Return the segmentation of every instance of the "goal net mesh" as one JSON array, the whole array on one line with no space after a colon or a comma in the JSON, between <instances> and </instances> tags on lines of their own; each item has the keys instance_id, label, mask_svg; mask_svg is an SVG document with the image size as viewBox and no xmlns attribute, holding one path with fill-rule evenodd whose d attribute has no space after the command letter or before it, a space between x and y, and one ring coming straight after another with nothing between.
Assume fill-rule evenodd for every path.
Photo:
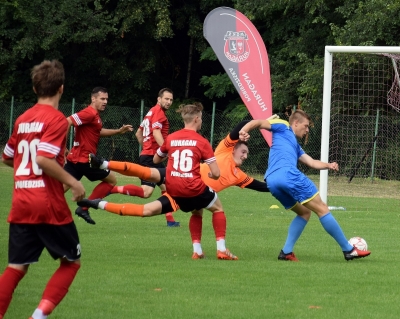
<instances>
[{"instance_id":1,"label":"goal net mesh","mask_svg":"<svg viewBox=\"0 0 400 319\"><path fill-rule=\"evenodd\" d=\"M330 133L329 148L329 162L339 162L340 172L329 172L328 185L328 197L333 195L364 197L382 197L399 198L400 164L400 97L398 69L400 56L391 54L363 54L335 53L333 57L332 72Z\"/></svg>"}]
</instances>

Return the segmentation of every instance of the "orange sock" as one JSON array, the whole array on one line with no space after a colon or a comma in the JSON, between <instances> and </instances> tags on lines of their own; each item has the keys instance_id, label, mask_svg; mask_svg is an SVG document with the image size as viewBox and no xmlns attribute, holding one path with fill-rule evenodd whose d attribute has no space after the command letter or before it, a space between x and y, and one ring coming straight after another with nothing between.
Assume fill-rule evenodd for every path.
<instances>
[{"instance_id":1,"label":"orange sock","mask_svg":"<svg viewBox=\"0 0 400 319\"><path fill-rule=\"evenodd\" d=\"M108 168L109 169L113 171L117 172L123 175L130 176L134 176L138 177L143 180L148 180L151 176L151 170L149 167L145 167L140 165L128 162L109 161Z\"/></svg>"},{"instance_id":2,"label":"orange sock","mask_svg":"<svg viewBox=\"0 0 400 319\"><path fill-rule=\"evenodd\" d=\"M143 217L144 205L134 204L126 203L128 204L122 204L110 203L108 202L105 206L105 210L112 213L125 216L138 216Z\"/></svg>"}]
</instances>

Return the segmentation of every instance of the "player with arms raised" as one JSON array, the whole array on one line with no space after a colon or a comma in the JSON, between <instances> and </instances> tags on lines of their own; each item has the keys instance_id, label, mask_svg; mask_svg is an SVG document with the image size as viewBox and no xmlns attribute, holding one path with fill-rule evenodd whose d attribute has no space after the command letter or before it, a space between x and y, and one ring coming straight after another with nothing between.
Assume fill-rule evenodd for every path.
<instances>
[{"instance_id":1,"label":"player with arms raised","mask_svg":"<svg viewBox=\"0 0 400 319\"><path fill-rule=\"evenodd\" d=\"M45 319L61 301L66 294L80 266L80 259L81 251L78 234L69 208L64 196L63 184L70 187L75 201L80 200L84 197L85 191L81 183L63 169L66 134L68 123L65 117L58 109L59 101L63 92L64 77L64 68L60 62L55 60L43 62L33 68L31 74L34 90L38 97L38 102L24 113L16 120L12 134L5 147L2 158L5 164L14 168L14 187L11 210L8 217L9 229L8 266L0 277L0 319L4 316L11 301L13 292L28 270L30 264L37 262L45 247L54 259L60 259L60 265L47 284L38 307L32 315L31 319Z\"/></svg>"}]
</instances>

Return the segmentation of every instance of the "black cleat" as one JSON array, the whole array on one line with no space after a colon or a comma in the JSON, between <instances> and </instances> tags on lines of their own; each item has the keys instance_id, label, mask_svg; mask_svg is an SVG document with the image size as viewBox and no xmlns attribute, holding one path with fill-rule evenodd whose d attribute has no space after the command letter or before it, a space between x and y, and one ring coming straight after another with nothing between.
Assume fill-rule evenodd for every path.
<instances>
[{"instance_id":1,"label":"black cleat","mask_svg":"<svg viewBox=\"0 0 400 319\"><path fill-rule=\"evenodd\" d=\"M285 254L282 249L278 257L278 260L282 260L289 261L297 262L299 261L296 257L293 252L292 252Z\"/></svg>"},{"instance_id":2,"label":"black cleat","mask_svg":"<svg viewBox=\"0 0 400 319\"><path fill-rule=\"evenodd\" d=\"M97 157L95 154L91 153L89 155L89 163L91 168L100 168L100 167L103 163L105 159L100 157Z\"/></svg>"},{"instance_id":3,"label":"black cleat","mask_svg":"<svg viewBox=\"0 0 400 319\"><path fill-rule=\"evenodd\" d=\"M99 206L100 201L102 201L102 199L97 199L91 200L86 198L82 200L77 202L77 205L81 207L86 207L91 208L98 209L98 204Z\"/></svg>"},{"instance_id":4,"label":"black cleat","mask_svg":"<svg viewBox=\"0 0 400 319\"><path fill-rule=\"evenodd\" d=\"M83 219L88 223L93 225L96 224L94 220L91 218L88 210L84 210L82 207L78 207L75 211L75 214L82 218ZM88 207L87 205L86 207Z\"/></svg>"}]
</instances>

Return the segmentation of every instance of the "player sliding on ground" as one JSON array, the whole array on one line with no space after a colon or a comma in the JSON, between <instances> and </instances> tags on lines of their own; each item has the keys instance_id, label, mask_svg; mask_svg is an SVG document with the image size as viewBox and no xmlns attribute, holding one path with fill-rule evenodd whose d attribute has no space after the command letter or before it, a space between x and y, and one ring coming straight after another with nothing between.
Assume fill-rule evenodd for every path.
<instances>
[{"instance_id":1,"label":"player sliding on ground","mask_svg":"<svg viewBox=\"0 0 400 319\"><path fill-rule=\"evenodd\" d=\"M370 251L361 251L349 244L341 228L329 210L328 206L323 202L314 183L297 168L298 161L312 168L320 170L329 169L338 171L339 167L336 162L328 163L313 159L305 153L297 141L297 138L302 138L309 132L310 116L301 110L296 110L290 117L288 122L276 119L272 120L254 120L245 125L240 132L240 139L246 141L251 136L247 133L254 129L266 129L272 132L272 146L270 150L267 170L265 174L265 179L272 195L279 200L285 208L294 211L297 215L290 225L286 242L278 257L279 260L298 261L293 252L293 248L310 218L312 210L317 214L323 227L336 241L340 246L346 260L365 257L370 255Z\"/></svg>"},{"instance_id":2,"label":"player sliding on ground","mask_svg":"<svg viewBox=\"0 0 400 319\"><path fill-rule=\"evenodd\" d=\"M220 178L215 180L207 176L210 170L207 164L200 164L201 177L205 184L213 189L217 193L231 186L236 186L263 192L269 192L266 183L256 180L243 172L240 168L248 156L249 152L247 142L239 141L239 131L248 121L241 121L219 144L214 153L217 163L220 168ZM121 174L129 176L138 176L138 174L144 174L141 166L129 162L107 161L92 154L89 160L92 166L119 172ZM189 224L193 247L192 259L202 259L204 256L201 245L202 227L202 214L192 214ZM153 183L165 183L165 168L152 168L151 170L145 169L147 176L150 176L149 181ZM213 218L213 227L216 234L218 229L222 229L221 233L226 234L226 220L223 219L225 215L221 215L220 218ZM155 211L143 216L146 217L157 215ZM127 194L122 188L121 193ZM213 216L219 216L214 213ZM225 238L216 238L220 240ZM274 118L278 117L275 114Z\"/></svg>"},{"instance_id":3,"label":"player sliding on ground","mask_svg":"<svg viewBox=\"0 0 400 319\"><path fill-rule=\"evenodd\" d=\"M115 214L146 217L162 214L180 209L185 212L192 211L193 220L190 227L196 236L192 236L194 251L192 258L199 259L204 257L200 246L201 234L201 219L203 207L207 209L213 213L213 223L217 244L217 259L235 260L239 259L225 247L226 219L222 205L215 192L204 183L200 174L200 160L204 160L208 168L208 177L213 180L217 180L220 175L220 170L210 144L207 140L200 136L197 132L201 128L202 104L181 106L179 110L185 122L185 128L168 136L164 143L158 150L154 158L154 162L159 162L168 155L168 162L166 170L168 177L165 182L168 193L163 195L157 200L144 205L130 204L116 204L98 200L84 200L77 204L97 208L104 209ZM105 162L98 163L103 170L107 167L123 174L138 177L143 180L157 182L164 179L166 169L144 167L133 163L117 162ZM265 183L254 181L243 173L240 180L241 186L244 187L252 184L254 188L267 190ZM246 144L241 143L240 151L244 153L238 156L241 162L247 155L248 150ZM97 158L92 155L91 166L95 165ZM238 138L239 128L236 133Z\"/></svg>"}]
</instances>

